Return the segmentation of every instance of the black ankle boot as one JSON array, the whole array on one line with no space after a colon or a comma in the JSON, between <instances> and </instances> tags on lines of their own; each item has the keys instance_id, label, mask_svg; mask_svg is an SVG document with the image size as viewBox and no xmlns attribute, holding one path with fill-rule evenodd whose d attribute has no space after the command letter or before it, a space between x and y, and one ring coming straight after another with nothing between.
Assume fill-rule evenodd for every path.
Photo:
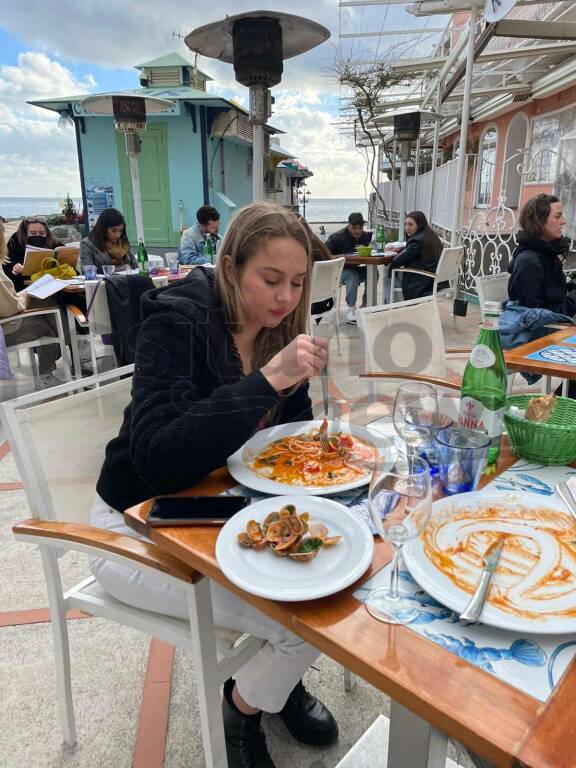
<instances>
[{"instance_id":1,"label":"black ankle boot","mask_svg":"<svg viewBox=\"0 0 576 768\"><path fill-rule=\"evenodd\" d=\"M261 713L254 715L246 715L240 712L232 701L232 691L234 687L234 681L230 679L225 683L222 705L225 737L228 763L228 768L276 768L268 752L264 731L261 726Z\"/></svg>"},{"instance_id":2,"label":"black ankle boot","mask_svg":"<svg viewBox=\"0 0 576 768\"><path fill-rule=\"evenodd\" d=\"M336 741L338 737L338 724L327 708L304 688L303 683L299 682L290 695L284 707L279 714L290 733L296 740L307 745L320 746L326 746Z\"/></svg>"}]
</instances>

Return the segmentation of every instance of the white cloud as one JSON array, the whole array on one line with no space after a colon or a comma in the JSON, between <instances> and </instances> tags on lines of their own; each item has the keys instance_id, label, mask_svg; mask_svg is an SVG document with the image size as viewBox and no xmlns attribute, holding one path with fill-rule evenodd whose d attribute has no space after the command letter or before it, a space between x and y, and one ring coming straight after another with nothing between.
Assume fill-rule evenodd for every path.
<instances>
[{"instance_id":1,"label":"white cloud","mask_svg":"<svg viewBox=\"0 0 576 768\"><path fill-rule=\"evenodd\" d=\"M28 105L25 101L45 98L60 92L81 93L93 90L97 84L91 75L81 82L67 69L44 54L36 52L28 52L19 54L17 66L0 66L0 161L2 168L0 179L0 196L37 196L62 195L68 192L78 194L80 188L74 132L72 128L62 129L58 127L58 116L45 110Z\"/></svg>"},{"instance_id":2,"label":"white cloud","mask_svg":"<svg viewBox=\"0 0 576 768\"><path fill-rule=\"evenodd\" d=\"M325 109L302 106L295 93L279 94L271 123L286 132L286 136L280 136L281 146L296 155L301 162L312 170L315 175L306 183L315 197L364 197L365 160L354 148L353 142L340 134L338 128L334 124L335 117Z\"/></svg>"}]
</instances>

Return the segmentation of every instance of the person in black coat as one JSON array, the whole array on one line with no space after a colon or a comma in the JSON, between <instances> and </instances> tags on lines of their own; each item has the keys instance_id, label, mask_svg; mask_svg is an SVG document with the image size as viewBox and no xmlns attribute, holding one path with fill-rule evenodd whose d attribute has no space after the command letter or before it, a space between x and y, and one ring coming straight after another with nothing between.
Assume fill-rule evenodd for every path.
<instances>
[{"instance_id":1,"label":"person in black coat","mask_svg":"<svg viewBox=\"0 0 576 768\"><path fill-rule=\"evenodd\" d=\"M275 204L256 203L240 211L229 226L216 268L198 266L186 279L143 295L141 302L143 320L137 336L131 401L119 433L107 446L90 522L111 531L136 536L123 522L121 511L152 496L184 490L220 466L258 430L279 423L312 419L307 379L320 373L328 361L328 340L304 335L308 311L311 246L307 233L291 212ZM261 710L279 714L292 735L301 742L320 746L335 741L339 728L329 711L303 688L300 679L319 651L214 582L211 588L215 624L265 639L262 649L224 687L223 714L229 768L274 768L260 724ZM100 586L120 601L180 618L188 618L186 596L177 588L108 561L93 560L90 567Z\"/></svg>"},{"instance_id":2,"label":"person in black coat","mask_svg":"<svg viewBox=\"0 0 576 768\"><path fill-rule=\"evenodd\" d=\"M508 269L511 275L508 286L509 298L528 308L545 308L560 314L571 316L576 315L576 290L568 285L562 266L571 241L561 235L565 222L562 205L557 197L542 193L529 200L522 209L519 220L521 229L517 236L517 245Z\"/></svg>"},{"instance_id":3,"label":"person in black coat","mask_svg":"<svg viewBox=\"0 0 576 768\"><path fill-rule=\"evenodd\" d=\"M407 244L403 251L395 256L389 266L389 275L393 269L408 267L434 273L437 267L443 247L439 238L429 225L425 214L420 211L413 211L406 216L404 225L407 238ZM433 288L433 279L422 275L407 273L402 275L401 283L404 301L431 295Z\"/></svg>"},{"instance_id":4,"label":"person in black coat","mask_svg":"<svg viewBox=\"0 0 576 768\"><path fill-rule=\"evenodd\" d=\"M357 245L369 245L372 237L371 233L363 231L365 222L362 213L354 212L349 215L347 226L329 236L326 242L326 246L332 255L354 254ZM355 313L359 283L366 283L366 267L361 265L346 266L342 271L341 284L346 286L346 298L347 308L346 322L350 324L356 324L356 318ZM362 306L366 305L366 294L365 292Z\"/></svg>"},{"instance_id":5,"label":"person in black coat","mask_svg":"<svg viewBox=\"0 0 576 768\"><path fill-rule=\"evenodd\" d=\"M51 233L44 218L31 216L23 218L17 230L9 239L7 245L8 260L3 266L4 271L12 281L17 292L22 290L25 286L22 274L22 269L27 245L49 249L53 249L62 245Z\"/></svg>"}]
</instances>

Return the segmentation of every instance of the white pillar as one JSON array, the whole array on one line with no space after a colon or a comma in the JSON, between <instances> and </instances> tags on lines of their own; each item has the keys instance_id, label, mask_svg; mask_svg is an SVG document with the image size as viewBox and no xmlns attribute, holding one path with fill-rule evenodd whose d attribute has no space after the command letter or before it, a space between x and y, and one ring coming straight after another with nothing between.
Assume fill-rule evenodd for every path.
<instances>
[{"instance_id":1,"label":"white pillar","mask_svg":"<svg viewBox=\"0 0 576 768\"><path fill-rule=\"evenodd\" d=\"M263 163L264 143L264 127L260 124L253 124L253 165L252 169L253 177L253 202L264 201L264 167Z\"/></svg>"},{"instance_id":2,"label":"white pillar","mask_svg":"<svg viewBox=\"0 0 576 768\"><path fill-rule=\"evenodd\" d=\"M434 223L434 202L436 175L436 171L438 156L440 123L440 119L436 119L434 128L433 149L431 177L430 194L430 200L428 212L428 218L431 225ZM437 114L440 114L441 106L441 82L439 79L438 83L438 87L436 105L436 110Z\"/></svg>"},{"instance_id":3,"label":"white pillar","mask_svg":"<svg viewBox=\"0 0 576 768\"><path fill-rule=\"evenodd\" d=\"M419 172L420 148L420 136L418 136L416 147L414 169L415 176L414 177L414 186L413 203L412 210L419 210L418 201Z\"/></svg>"},{"instance_id":4,"label":"white pillar","mask_svg":"<svg viewBox=\"0 0 576 768\"><path fill-rule=\"evenodd\" d=\"M394 198L394 189L396 181L396 161L397 143L395 138L393 144L392 155L391 174L390 197L389 210L389 214L390 224L392 221Z\"/></svg>"},{"instance_id":5,"label":"white pillar","mask_svg":"<svg viewBox=\"0 0 576 768\"><path fill-rule=\"evenodd\" d=\"M451 245L457 245L463 201L465 190L465 178L467 163L467 137L470 114L470 101L474 60L475 34L478 12L478 5L472 4L469 24L467 58L462 111L462 118L459 145L460 149L457 172L456 186L454 198L451 240Z\"/></svg>"},{"instance_id":6,"label":"white pillar","mask_svg":"<svg viewBox=\"0 0 576 768\"><path fill-rule=\"evenodd\" d=\"M144 242L144 234L140 186L138 159L138 156L130 154L129 158L132 186L134 206L135 223L137 236L137 240Z\"/></svg>"},{"instance_id":7,"label":"white pillar","mask_svg":"<svg viewBox=\"0 0 576 768\"><path fill-rule=\"evenodd\" d=\"M400 146L401 166L401 174L400 183L401 187L400 194L399 217L399 232L398 237L399 241L404 241L404 220L406 212L407 190L407 165L410 152L410 142L401 142Z\"/></svg>"}]
</instances>

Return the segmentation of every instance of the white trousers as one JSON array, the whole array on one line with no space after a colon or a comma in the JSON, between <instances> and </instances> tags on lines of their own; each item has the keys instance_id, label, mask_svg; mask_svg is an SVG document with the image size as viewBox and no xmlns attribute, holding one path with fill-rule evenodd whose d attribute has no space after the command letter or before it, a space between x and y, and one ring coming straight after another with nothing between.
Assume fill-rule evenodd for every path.
<instances>
[{"instance_id":1,"label":"white trousers","mask_svg":"<svg viewBox=\"0 0 576 768\"><path fill-rule=\"evenodd\" d=\"M241 697L252 707L273 713L282 709L290 693L313 661L318 657L319 651L229 591L211 581L211 591L215 626L253 635L267 641L258 652L236 674L236 683ZM139 608L188 620L188 609L183 591L124 565L93 557L90 564L92 573L103 589L116 599ZM126 526L122 514L114 510L96 494L90 517L91 525L153 543Z\"/></svg>"}]
</instances>

